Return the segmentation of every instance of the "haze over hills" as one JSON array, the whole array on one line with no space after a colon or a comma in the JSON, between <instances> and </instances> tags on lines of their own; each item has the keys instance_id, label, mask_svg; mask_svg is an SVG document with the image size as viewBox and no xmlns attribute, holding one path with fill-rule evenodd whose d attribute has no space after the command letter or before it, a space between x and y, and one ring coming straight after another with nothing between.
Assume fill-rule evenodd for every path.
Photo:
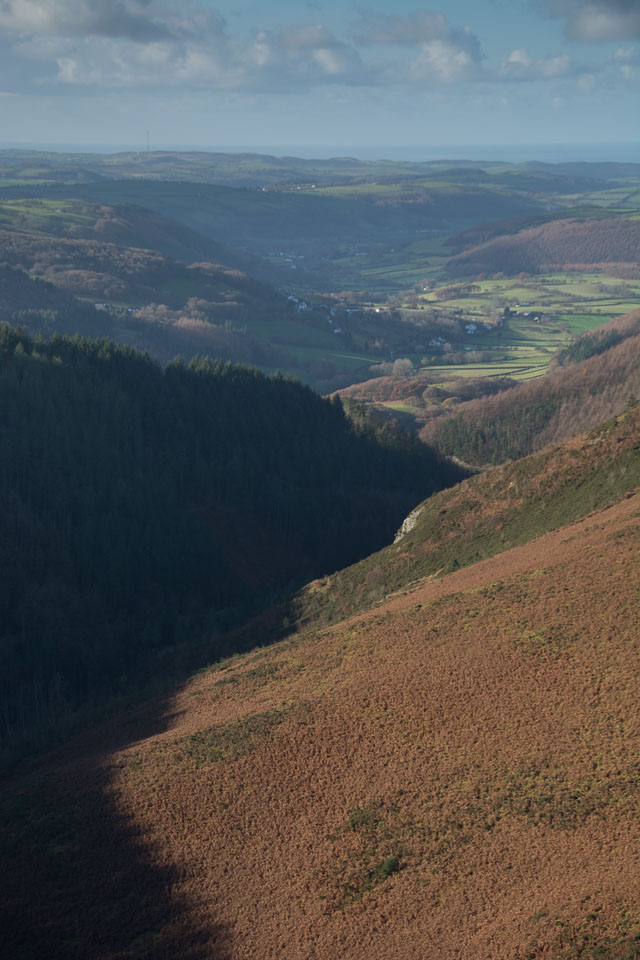
<instances>
[{"instance_id":1,"label":"haze over hills","mask_svg":"<svg viewBox=\"0 0 640 960\"><path fill-rule=\"evenodd\" d=\"M360 182L374 178L383 179L418 178L452 169L469 180L499 178L513 174L529 175L530 183L561 184L565 193L567 186L593 179L637 177L640 173L640 163L603 162L577 163L547 163L535 161L514 164L501 161L456 159L415 162L400 160L362 160L347 156L322 160L288 156L275 156L253 152L220 153L208 151L145 151L124 153L73 153L13 149L0 151L0 178L12 182L86 182L137 177L142 179L177 180L233 186L287 185L291 183L311 183Z\"/></svg>"},{"instance_id":2,"label":"haze over hills","mask_svg":"<svg viewBox=\"0 0 640 960\"><path fill-rule=\"evenodd\" d=\"M166 216L132 204L111 205L84 201L60 200L52 203L34 198L30 200L1 200L0 205L0 223L4 229L33 232L57 238L80 239L108 242L123 246L155 250L167 256L184 262L207 261L257 273L267 267L257 259L248 257L221 245Z\"/></svg>"},{"instance_id":3,"label":"haze over hills","mask_svg":"<svg viewBox=\"0 0 640 960\"><path fill-rule=\"evenodd\" d=\"M290 373L326 393L369 378L371 366L408 357L413 365L436 366L444 346L463 364L507 357L496 337L500 305L519 302L509 294L508 274L515 265L545 279L540 270L572 271L578 292L583 275L593 290L595 273L626 282L626 299L635 298L636 211L639 195L635 167L599 164L579 168L496 163L369 164L352 161L321 162L320 168L334 171L333 180L261 182L265 170L302 173L310 162L253 156L165 154L148 159L153 175L131 179L131 169L145 169L143 157L6 154L0 162L0 219L7 262L27 267L30 277L48 280L83 302L71 322L60 315L54 291L48 307L58 318L24 315L35 307L3 290L6 320L21 311L20 321L34 331L62 328L65 332L114 336L167 362L177 352L189 357L198 352ZM519 278L513 277L514 292L560 314L551 342L530 353L536 364L525 369L540 375L549 361L545 354L565 345L575 331L565 326L566 304L576 311L583 296L561 294L552 306L534 290L514 290ZM484 273L489 287L503 277L503 288L483 290L482 318L495 326L491 337L468 336L467 322L477 323L476 277ZM226 185L224 170L254 177L252 188ZM471 274L469 293L451 283L451 269ZM166 258L187 264L215 263L217 272L181 268ZM103 175L87 178L84 162L104 165ZM31 289L29 303L41 304L46 288ZM595 298L622 313L604 290ZM89 315L94 302L102 304L103 316ZM53 180L39 174L57 170ZM501 374L511 376L508 362Z\"/></svg>"}]
</instances>

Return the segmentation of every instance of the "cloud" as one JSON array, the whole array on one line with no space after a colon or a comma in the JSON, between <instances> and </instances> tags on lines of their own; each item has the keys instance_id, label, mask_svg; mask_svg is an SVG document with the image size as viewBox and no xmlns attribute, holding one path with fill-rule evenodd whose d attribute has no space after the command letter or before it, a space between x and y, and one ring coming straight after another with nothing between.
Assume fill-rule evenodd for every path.
<instances>
[{"instance_id":1,"label":"cloud","mask_svg":"<svg viewBox=\"0 0 640 960\"><path fill-rule=\"evenodd\" d=\"M454 27L442 13L422 10L403 16L381 14L370 11L362 11L358 20L353 27L353 37L360 47L379 46L416 47L418 52L408 65L407 77L413 82L421 84L434 82L455 83L478 76L484 58L479 40L469 27Z\"/></svg>"},{"instance_id":2,"label":"cloud","mask_svg":"<svg viewBox=\"0 0 640 960\"><path fill-rule=\"evenodd\" d=\"M417 82L432 81L440 81L447 84L454 83L473 77L478 71L479 63L465 50L456 45L445 40L433 40L421 44L419 52L415 59L409 64L409 73L412 79Z\"/></svg>"},{"instance_id":3,"label":"cloud","mask_svg":"<svg viewBox=\"0 0 640 960\"><path fill-rule=\"evenodd\" d=\"M401 45L412 46L437 40L443 40L461 46L472 47L479 53L480 47L479 42L469 27L459 28L450 24L443 13L421 10L402 16L380 14L370 11L361 11L358 21L353 26L354 39L360 46L379 45Z\"/></svg>"},{"instance_id":4,"label":"cloud","mask_svg":"<svg viewBox=\"0 0 640 960\"><path fill-rule=\"evenodd\" d=\"M580 92L585 93L590 93L596 87L596 77L591 73L585 73L577 78L577 87Z\"/></svg>"},{"instance_id":5,"label":"cloud","mask_svg":"<svg viewBox=\"0 0 640 960\"><path fill-rule=\"evenodd\" d=\"M413 58L374 55L365 60L356 43L339 38L321 24L304 24L254 31L243 36L229 34L223 17L197 0L188 0L179 7L160 0L0 0L0 28L14 36L13 55L29 64L23 72L25 85L32 89L52 81L68 89L75 86L117 88L132 86L171 88L188 85L229 90L298 92L322 85L374 86L399 84L423 86L461 82L478 74L482 56L478 40L469 29L452 27L442 14L415 13L407 18L378 18L360 21L364 47L370 46L391 19L394 33L406 46L410 39L416 51Z\"/></svg>"},{"instance_id":6,"label":"cloud","mask_svg":"<svg viewBox=\"0 0 640 960\"><path fill-rule=\"evenodd\" d=\"M298 92L319 85L340 83L349 85L376 84L384 73L380 69L363 64L358 52L352 45L342 42L323 27L314 25L268 31L256 31L244 38L231 37L216 25L198 37L181 27L166 35L141 43L132 38L92 35L81 38L65 36L36 35L14 44L14 54L31 63L30 74L34 76L34 64L40 62L43 66L39 84L54 81L64 86L122 88L135 86L160 89L187 87L217 88L225 90Z\"/></svg>"},{"instance_id":7,"label":"cloud","mask_svg":"<svg viewBox=\"0 0 640 960\"><path fill-rule=\"evenodd\" d=\"M235 64L246 72L248 82L258 74L273 88L295 84L309 85L338 82L356 85L375 82L375 73L363 63L359 53L353 45L343 42L321 25L304 25L254 33L248 45L235 44L234 57Z\"/></svg>"},{"instance_id":8,"label":"cloud","mask_svg":"<svg viewBox=\"0 0 640 960\"><path fill-rule=\"evenodd\" d=\"M634 46L619 48L614 54L613 59L613 63L624 80L630 83L634 83L638 77L638 64L640 60L638 49Z\"/></svg>"},{"instance_id":9,"label":"cloud","mask_svg":"<svg viewBox=\"0 0 640 960\"><path fill-rule=\"evenodd\" d=\"M0 87L5 90L41 91L52 84L66 93L141 88L157 93L179 89L299 93L318 87L404 87L427 91L473 82L508 84L524 81L559 81L570 76L577 78L578 89L588 93L594 77L606 68L619 83L635 77L635 48L624 46L604 64L576 65L567 54L534 58L524 46L513 50L501 65L487 66L480 42L471 29L451 24L443 13L421 10L403 16L362 10L348 37L338 36L321 23L300 23L250 31L232 31L219 12L197 0L115 0L0 0ZM567 16L596 7L604 9L603 0L580 4L577 0L531 0L546 5L553 16ZM624 6L623 0L610 0L615 10ZM315 0L303 7L309 13Z\"/></svg>"},{"instance_id":10,"label":"cloud","mask_svg":"<svg viewBox=\"0 0 640 960\"><path fill-rule=\"evenodd\" d=\"M533 59L526 48L519 48L512 51L506 61L501 64L498 74L504 79L520 81L531 80L551 80L572 75L579 71L573 65L569 55L560 55L537 59Z\"/></svg>"},{"instance_id":11,"label":"cloud","mask_svg":"<svg viewBox=\"0 0 640 960\"><path fill-rule=\"evenodd\" d=\"M537 4L552 18L565 20L565 34L569 39L587 43L607 42L632 39L640 36L640 5L637 0L537 0Z\"/></svg>"},{"instance_id":12,"label":"cloud","mask_svg":"<svg viewBox=\"0 0 640 960\"><path fill-rule=\"evenodd\" d=\"M325 83L374 83L376 70L365 67L355 46L339 40L322 26L289 27L274 31L256 31L242 38L228 36L224 17L196 0L187 0L179 5L158 0L0 0L0 28L7 36L14 34L13 55L29 62L31 77L24 82L27 87L54 81L68 87L76 85L114 87L133 85L170 87L187 84L198 86L214 85L224 89L279 89ZM39 60L43 68L34 78L34 65Z\"/></svg>"},{"instance_id":13,"label":"cloud","mask_svg":"<svg viewBox=\"0 0 640 960\"><path fill-rule=\"evenodd\" d=\"M75 37L100 36L126 38L140 42L165 38L171 34L167 25L156 13L154 6L149 0L0 0L0 28L28 35L49 35Z\"/></svg>"}]
</instances>

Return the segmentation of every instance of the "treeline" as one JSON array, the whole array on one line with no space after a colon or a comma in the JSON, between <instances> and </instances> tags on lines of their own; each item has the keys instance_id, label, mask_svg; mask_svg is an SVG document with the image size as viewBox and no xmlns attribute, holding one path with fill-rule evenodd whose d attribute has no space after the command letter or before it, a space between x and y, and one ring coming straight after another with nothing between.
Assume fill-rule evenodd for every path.
<instances>
[{"instance_id":1,"label":"treeline","mask_svg":"<svg viewBox=\"0 0 640 960\"><path fill-rule=\"evenodd\" d=\"M339 401L326 401L295 381L205 359L171 363L165 370L148 357L114 343L57 336L45 342L5 326L0 327L0 643L0 731L5 752L54 739L90 713L193 661L192 648L206 639L208 659L230 652L221 639L223 633L308 579L351 562L387 543L408 511L426 495L462 478L463 472L421 444L400 436L377 434L348 420Z\"/></svg>"},{"instance_id":2,"label":"treeline","mask_svg":"<svg viewBox=\"0 0 640 960\"><path fill-rule=\"evenodd\" d=\"M578 339L572 348L574 356L563 358L568 365L551 372L543 378L519 385L497 395L474 400L460 405L453 415L441 417L427 424L420 434L425 441L433 444L445 454L474 465L495 464L519 458L582 433L608 418L622 412L630 401L640 395L640 333L628 335L640 322L640 310L607 325L607 329L598 337L588 334ZM569 363L571 359L579 360L582 353L587 357L580 362Z\"/></svg>"},{"instance_id":3,"label":"treeline","mask_svg":"<svg viewBox=\"0 0 640 960\"><path fill-rule=\"evenodd\" d=\"M604 352L621 342L622 336L617 330L611 329L601 334L597 332L591 335L583 335L567 347L559 351L556 355L557 362L561 365L579 362Z\"/></svg>"}]
</instances>

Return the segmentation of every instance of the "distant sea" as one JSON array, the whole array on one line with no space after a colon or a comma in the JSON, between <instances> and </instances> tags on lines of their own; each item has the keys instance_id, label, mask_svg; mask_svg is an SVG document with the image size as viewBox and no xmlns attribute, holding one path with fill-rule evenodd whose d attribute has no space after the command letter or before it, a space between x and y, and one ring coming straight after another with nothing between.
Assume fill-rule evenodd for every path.
<instances>
[{"instance_id":1,"label":"distant sea","mask_svg":"<svg viewBox=\"0 0 640 960\"><path fill-rule=\"evenodd\" d=\"M640 144L636 142L590 143L448 145L434 144L410 145L288 145L284 144L256 145L205 144L156 144L151 142L151 150L220 152L225 153L257 153L306 159L326 159L334 157L349 157L365 160L387 159L396 161L463 160L500 160L508 162L538 161L551 163L568 162L640 162ZM114 153L146 150L146 144L21 143L0 141L0 149L28 149L52 152L77 153Z\"/></svg>"}]
</instances>

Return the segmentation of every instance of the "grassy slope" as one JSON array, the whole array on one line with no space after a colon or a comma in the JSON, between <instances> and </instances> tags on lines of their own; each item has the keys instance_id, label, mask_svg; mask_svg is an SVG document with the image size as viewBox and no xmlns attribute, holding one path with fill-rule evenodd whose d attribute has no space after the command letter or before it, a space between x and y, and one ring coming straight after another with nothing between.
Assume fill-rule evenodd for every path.
<instances>
[{"instance_id":1,"label":"grassy slope","mask_svg":"<svg viewBox=\"0 0 640 960\"><path fill-rule=\"evenodd\" d=\"M629 960L640 955L640 785L638 552L640 496L636 494L599 513L395 599L335 627L307 632L204 672L170 700L153 702L71 745L7 786L1 809L6 881L4 942L15 960L47 956L98 960L204 958L422 960L426 956L488 960ZM519 514L529 536L572 519L559 505L577 500L588 509L638 485L639 414L633 412L581 443L465 485L495 496L508 479L521 485ZM547 498L555 506L542 525L531 519L557 473L565 478ZM476 517L473 503L459 519Z\"/></svg>"},{"instance_id":2,"label":"grassy slope","mask_svg":"<svg viewBox=\"0 0 640 960\"><path fill-rule=\"evenodd\" d=\"M414 528L402 539L354 565L307 586L294 601L295 615L304 622L332 622L371 605L425 577L436 577L518 545L607 505L640 484L640 407L609 422L586 437L476 476L423 502Z\"/></svg>"}]
</instances>

